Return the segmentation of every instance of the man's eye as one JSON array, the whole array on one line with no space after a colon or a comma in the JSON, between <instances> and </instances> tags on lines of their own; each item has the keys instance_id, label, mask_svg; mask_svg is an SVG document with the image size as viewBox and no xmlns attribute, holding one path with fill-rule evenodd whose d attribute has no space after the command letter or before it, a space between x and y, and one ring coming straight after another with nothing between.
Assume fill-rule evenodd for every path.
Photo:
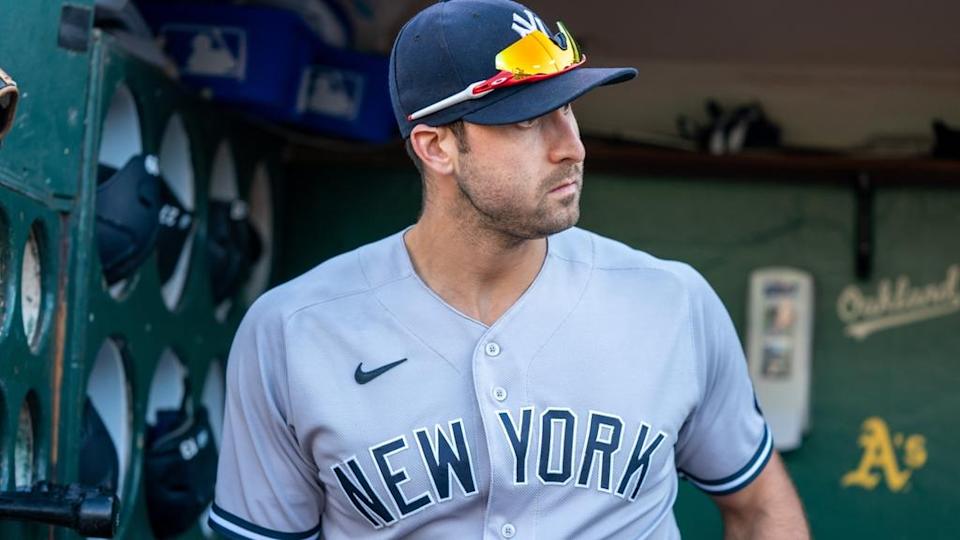
<instances>
[{"instance_id":1,"label":"man's eye","mask_svg":"<svg viewBox=\"0 0 960 540\"><path fill-rule=\"evenodd\" d=\"M565 115L569 114L572 110L572 105L571 103L567 103L560 108L560 112Z\"/></svg>"},{"instance_id":2,"label":"man's eye","mask_svg":"<svg viewBox=\"0 0 960 540\"><path fill-rule=\"evenodd\" d=\"M539 118L530 119L516 123L517 127L524 128L530 128L535 126L539 122Z\"/></svg>"}]
</instances>

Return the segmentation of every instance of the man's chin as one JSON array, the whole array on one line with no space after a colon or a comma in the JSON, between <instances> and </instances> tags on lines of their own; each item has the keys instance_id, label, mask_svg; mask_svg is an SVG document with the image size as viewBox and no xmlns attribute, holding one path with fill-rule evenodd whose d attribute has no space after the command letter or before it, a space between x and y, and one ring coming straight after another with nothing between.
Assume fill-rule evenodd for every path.
<instances>
[{"instance_id":1,"label":"man's chin","mask_svg":"<svg viewBox=\"0 0 960 540\"><path fill-rule=\"evenodd\" d=\"M539 237L545 237L562 232L575 226L579 220L579 208L577 208L572 213L563 220L559 220L553 223L543 225L539 230Z\"/></svg>"}]
</instances>

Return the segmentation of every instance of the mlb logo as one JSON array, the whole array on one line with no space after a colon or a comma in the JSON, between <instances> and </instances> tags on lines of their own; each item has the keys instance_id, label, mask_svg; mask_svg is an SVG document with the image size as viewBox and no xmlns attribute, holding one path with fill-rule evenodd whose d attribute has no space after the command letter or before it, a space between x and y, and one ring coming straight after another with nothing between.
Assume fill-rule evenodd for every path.
<instances>
[{"instance_id":1,"label":"mlb logo","mask_svg":"<svg viewBox=\"0 0 960 540\"><path fill-rule=\"evenodd\" d=\"M363 102L366 77L364 73L326 66L314 65L305 69L298 98L297 109L300 114L308 113L321 115L347 121L354 121L358 116Z\"/></svg>"},{"instance_id":2,"label":"mlb logo","mask_svg":"<svg viewBox=\"0 0 960 540\"><path fill-rule=\"evenodd\" d=\"M316 38L300 16L287 10L258 6L244 6L205 2L176 2L148 3L143 4L144 17L149 21L166 52L179 68L183 82L199 91L203 97L220 102L244 105L246 111L279 121L295 121L298 116L296 108L302 73L316 58Z\"/></svg>"},{"instance_id":3,"label":"mlb logo","mask_svg":"<svg viewBox=\"0 0 960 540\"><path fill-rule=\"evenodd\" d=\"M191 77L217 78L243 81L246 77L247 55L247 35L245 29L233 27L177 24L161 26L159 34L164 49L176 63L184 76Z\"/></svg>"}]
</instances>

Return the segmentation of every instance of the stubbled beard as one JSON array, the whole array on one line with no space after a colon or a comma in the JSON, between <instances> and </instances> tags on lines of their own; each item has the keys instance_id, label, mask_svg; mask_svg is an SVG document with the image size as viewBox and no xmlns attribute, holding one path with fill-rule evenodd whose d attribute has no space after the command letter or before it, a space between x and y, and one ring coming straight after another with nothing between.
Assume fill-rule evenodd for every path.
<instances>
[{"instance_id":1,"label":"stubbled beard","mask_svg":"<svg viewBox=\"0 0 960 540\"><path fill-rule=\"evenodd\" d=\"M565 181L574 180L582 187L583 163L577 163L557 170L539 182L537 192L540 197L538 206L532 211L502 202L502 198L495 195L484 197L480 190L473 189L464 181L465 177L476 177L470 174L470 167L465 168L463 177L457 177L458 187L467 207L462 209L465 213L473 214L479 227L502 234L515 240L528 240L542 238L563 231L575 225L579 218L579 190L560 205L559 200L550 205L547 193Z\"/></svg>"}]
</instances>

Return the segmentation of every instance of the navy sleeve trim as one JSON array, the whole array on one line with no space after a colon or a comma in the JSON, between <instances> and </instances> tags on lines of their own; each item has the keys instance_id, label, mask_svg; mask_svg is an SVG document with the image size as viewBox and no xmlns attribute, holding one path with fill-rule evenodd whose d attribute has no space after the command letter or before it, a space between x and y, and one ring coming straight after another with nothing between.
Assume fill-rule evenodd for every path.
<instances>
[{"instance_id":1,"label":"navy sleeve trim","mask_svg":"<svg viewBox=\"0 0 960 540\"><path fill-rule=\"evenodd\" d=\"M242 540L310 540L317 538L322 527L319 523L313 528L307 531L290 533L272 530L252 523L226 511L214 503L209 514L208 523L212 529L229 539Z\"/></svg>"},{"instance_id":2,"label":"navy sleeve trim","mask_svg":"<svg viewBox=\"0 0 960 540\"><path fill-rule=\"evenodd\" d=\"M716 480L707 480L696 477L684 471L681 471L682 476L702 490L712 495L723 495L732 493L741 489L753 481L763 469L773 453L773 443L769 428L765 425L762 439L757 450L748 462L741 469L729 476Z\"/></svg>"}]
</instances>

